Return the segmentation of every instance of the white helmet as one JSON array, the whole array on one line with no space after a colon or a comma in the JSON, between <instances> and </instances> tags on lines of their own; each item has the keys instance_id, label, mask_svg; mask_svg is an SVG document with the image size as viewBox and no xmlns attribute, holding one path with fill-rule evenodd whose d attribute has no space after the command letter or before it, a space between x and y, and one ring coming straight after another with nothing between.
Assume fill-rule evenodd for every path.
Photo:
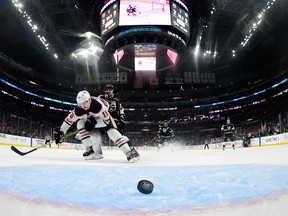
<instances>
[{"instance_id":1,"label":"white helmet","mask_svg":"<svg viewBox=\"0 0 288 216\"><path fill-rule=\"evenodd\" d=\"M78 106L82 106L80 105L87 101L90 101L90 97L91 97L88 91L84 90L82 91L80 91L77 95L76 101L77 101Z\"/></svg>"}]
</instances>

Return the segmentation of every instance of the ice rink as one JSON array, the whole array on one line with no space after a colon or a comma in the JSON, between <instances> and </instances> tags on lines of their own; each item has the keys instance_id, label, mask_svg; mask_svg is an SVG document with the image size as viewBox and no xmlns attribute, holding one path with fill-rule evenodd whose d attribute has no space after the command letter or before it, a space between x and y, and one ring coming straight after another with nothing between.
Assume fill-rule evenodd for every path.
<instances>
[{"instance_id":1,"label":"ice rink","mask_svg":"<svg viewBox=\"0 0 288 216\"><path fill-rule=\"evenodd\" d=\"M281 146L229 149L191 150L169 149L139 150L141 157L140 161L132 164L126 161L124 154L118 149L112 150L104 150L104 159L96 161L84 161L81 150L68 150L43 148L24 156L20 156L10 150L10 146L0 146L0 214L10 216L61 216L65 215L76 216L152 215L160 216L164 215L223 216L283 216L288 214L288 145ZM137 184L142 178L154 182L154 192L148 195L141 194L137 189ZM28 151L30 148L16 147L23 151Z\"/></svg>"}]
</instances>

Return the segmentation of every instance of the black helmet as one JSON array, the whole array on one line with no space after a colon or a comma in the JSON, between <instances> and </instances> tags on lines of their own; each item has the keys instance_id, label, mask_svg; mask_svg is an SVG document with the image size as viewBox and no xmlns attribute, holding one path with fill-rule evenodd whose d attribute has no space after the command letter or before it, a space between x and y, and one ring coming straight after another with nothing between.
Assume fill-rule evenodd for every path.
<instances>
[{"instance_id":1,"label":"black helmet","mask_svg":"<svg viewBox=\"0 0 288 216\"><path fill-rule=\"evenodd\" d=\"M110 89L114 90L114 86L111 84L107 84L104 89L104 92L106 89Z\"/></svg>"}]
</instances>

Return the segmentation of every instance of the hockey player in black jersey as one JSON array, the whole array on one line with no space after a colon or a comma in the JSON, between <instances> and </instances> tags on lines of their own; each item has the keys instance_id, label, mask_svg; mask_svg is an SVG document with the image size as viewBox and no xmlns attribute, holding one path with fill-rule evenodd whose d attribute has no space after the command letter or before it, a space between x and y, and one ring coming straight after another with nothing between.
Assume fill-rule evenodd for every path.
<instances>
[{"instance_id":1,"label":"hockey player in black jersey","mask_svg":"<svg viewBox=\"0 0 288 216\"><path fill-rule=\"evenodd\" d=\"M104 89L104 94L99 96L100 98L104 99L108 102L109 106L109 112L110 114L114 119L117 126L117 128L122 134L124 133L125 123L125 116L124 109L122 106L122 105L119 100L115 91L115 87L113 85L109 84L107 84ZM128 144L131 150L132 154L139 159L140 156L136 149L134 148L128 138Z\"/></svg>"},{"instance_id":2,"label":"hockey player in black jersey","mask_svg":"<svg viewBox=\"0 0 288 216\"><path fill-rule=\"evenodd\" d=\"M130 4L127 9L126 8L127 14L129 17L131 13L133 16L137 15L137 7L135 6L132 7Z\"/></svg>"},{"instance_id":3,"label":"hockey player in black jersey","mask_svg":"<svg viewBox=\"0 0 288 216\"><path fill-rule=\"evenodd\" d=\"M225 145L226 147L225 143L229 140L228 139L232 142L232 146L235 151L235 143L234 145L235 136L234 138L235 133L235 129L234 124L232 124L229 117L226 120L226 124L225 124L221 126L221 130L224 134L224 137L223 150L225 150Z\"/></svg>"},{"instance_id":4,"label":"hockey player in black jersey","mask_svg":"<svg viewBox=\"0 0 288 216\"><path fill-rule=\"evenodd\" d=\"M163 125L159 125L159 129L157 133L158 139L159 139L159 143L160 145L166 142L167 142L171 141L174 136L174 134L173 130L169 127L168 123L169 122L165 120L163 123Z\"/></svg>"},{"instance_id":5,"label":"hockey player in black jersey","mask_svg":"<svg viewBox=\"0 0 288 216\"><path fill-rule=\"evenodd\" d=\"M117 127L120 132L123 132L124 126L125 128L124 117L124 111L122 105L119 100L116 93L114 93L114 86L110 84L107 84L104 89L104 94L99 96L100 98L104 99L108 102L109 106L109 112L110 114L114 119L116 123Z\"/></svg>"},{"instance_id":6,"label":"hockey player in black jersey","mask_svg":"<svg viewBox=\"0 0 288 216\"><path fill-rule=\"evenodd\" d=\"M84 90L79 92L76 99L77 105L71 113L66 117L57 133L57 137L54 137L56 144L59 140L59 135L66 134L67 130L71 127L73 123L77 122L77 128L79 132L82 142L86 150L83 155L85 159L101 159L102 155L101 145L99 145L99 142L92 142L90 135L90 131L95 128L99 128L105 132L108 136L122 151L126 156L128 161L135 162L136 158L132 152L128 144L129 139L121 134L117 129L117 127L113 117L109 114L107 101L97 97L91 97L88 91Z\"/></svg>"}]
</instances>

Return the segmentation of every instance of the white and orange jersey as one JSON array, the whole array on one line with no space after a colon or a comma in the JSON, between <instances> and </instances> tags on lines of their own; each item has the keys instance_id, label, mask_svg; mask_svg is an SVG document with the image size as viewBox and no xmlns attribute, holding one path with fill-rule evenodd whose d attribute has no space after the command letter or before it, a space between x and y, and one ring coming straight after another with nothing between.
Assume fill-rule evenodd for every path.
<instances>
[{"instance_id":1,"label":"white and orange jersey","mask_svg":"<svg viewBox=\"0 0 288 216\"><path fill-rule=\"evenodd\" d=\"M87 110L82 109L81 107L77 106L74 109L65 119L60 129L62 131L66 134L67 131L73 123L80 119L86 119L89 117L93 117L95 118L97 122L96 127L98 128L104 127L110 123L111 123L111 120L114 126L115 122L114 124L114 120L110 115L108 110L109 108L109 104L104 100L100 98L96 97L91 97L91 101L90 108Z\"/></svg>"}]
</instances>

